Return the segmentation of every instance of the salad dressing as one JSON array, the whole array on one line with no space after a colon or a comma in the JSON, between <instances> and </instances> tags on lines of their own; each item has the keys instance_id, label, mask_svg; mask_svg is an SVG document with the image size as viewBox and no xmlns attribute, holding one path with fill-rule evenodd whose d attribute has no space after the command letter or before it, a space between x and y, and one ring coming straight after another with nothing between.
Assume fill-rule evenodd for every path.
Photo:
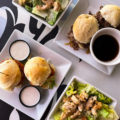
<instances>
[{"instance_id":1,"label":"salad dressing","mask_svg":"<svg viewBox=\"0 0 120 120\"><path fill-rule=\"evenodd\" d=\"M29 56L30 50L30 49L27 43L23 41L20 40L19 42L19 40L15 42L11 45L10 49L10 53L13 58L20 61L24 60Z\"/></svg>"},{"instance_id":2,"label":"salad dressing","mask_svg":"<svg viewBox=\"0 0 120 120\"><path fill-rule=\"evenodd\" d=\"M40 98L40 94L38 90L34 87L30 86L31 87L27 87L24 89L23 90L21 94L21 100L23 104L29 106L33 106L39 102Z\"/></svg>"}]
</instances>

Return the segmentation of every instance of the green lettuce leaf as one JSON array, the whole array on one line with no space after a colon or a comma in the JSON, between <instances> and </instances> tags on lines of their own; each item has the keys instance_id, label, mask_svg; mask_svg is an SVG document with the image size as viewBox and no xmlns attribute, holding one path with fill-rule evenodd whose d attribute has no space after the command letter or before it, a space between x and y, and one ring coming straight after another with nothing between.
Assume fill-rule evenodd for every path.
<instances>
[{"instance_id":1,"label":"green lettuce leaf","mask_svg":"<svg viewBox=\"0 0 120 120\"><path fill-rule=\"evenodd\" d=\"M112 103L112 99L106 96L100 92L98 91L95 92L91 94L94 95L96 95L98 100L99 101L105 104L109 104L108 105Z\"/></svg>"},{"instance_id":2,"label":"green lettuce leaf","mask_svg":"<svg viewBox=\"0 0 120 120\"><path fill-rule=\"evenodd\" d=\"M87 118L89 120L95 120L93 116L92 115L88 115Z\"/></svg>"},{"instance_id":3,"label":"green lettuce leaf","mask_svg":"<svg viewBox=\"0 0 120 120\"><path fill-rule=\"evenodd\" d=\"M100 111L99 109L98 115L99 113L99 119L106 120L118 120L119 117L118 116L116 112L111 106L104 104L103 103L103 107Z\"/></svg>"},{"instance_id":4,"label":"green lettuce leaf","mask_svg":"<svg viewBox=\"0 0 120 120\"><path fill-rule=\"evenodd\" d=\"M54 25L58 17L59 13L59 12L52 9L49 11L49 14L46 20L47 20L48 24L53 25Z\"/></svg>"},{"instance_id":5,"label":"green lettuce leaf","mask_svg":"<svg viewBox=\"0 0 120 120\"><path fill-rule=\"evenodd\" d=\"M51 76L47 81L50 83L48 83L49 85L50 90L51 89L56 85L55 80L55 76Z\"/></svg>"},{"instance_id":6,"label":"green lettuce leaf","mask_svg":"<svg viewBox=\"0 0 120 120\"><path fill-rule=\"evenodd\" d=\"M56 112L53 117L54 117L54 120L60 120L61 113L60 112Z\"/></svg>"},{"instance_id":7,"label":"green lettuce leaf","mask_svg":"<svg viewBox=\"0 0 120 120\"><path fill-rule=\"evenodd\" d=\"M32 13L45 19L48 15L48 12L46 11L38 11L36 7L35 6L32 10Z\"/></svg>"},{"instance_id":8,"label":"green lettuce leaf","mask_svg":"<svg viewBox=\"0 0 120 120\"><path fill-rule=\"evenodd\" d=\"M61 5L63 11L67 6L69 2L69 0L61 0Z\"/></svg>"},{"instance_id":9,"label":"green lettuce leaf","mask_svg":"<svg viewBox=\"0 0 120 120\"><path fill-rule=\"evenodd\" d=\"M42 5L42 1L40 0L32 0L33 7L35 7L37 5Z\"/></svg>"},{"instance_id":10,"label":"green lettuce leaf","mask_svg":"<svg viewBox=\"0 0 120 120\"><path fill-rule=\"evenodd\" d=\"M99 112L99 115L105 118L107 118L109 114L109 113L106 109L102 108Z\"/></svg>"},{"instance_id":11,"label":"green lettuce leaf","mask_svg":"<svg viewBox=\"0 0 120 120\"><path fill-rule=\"evenodd\" d=\"M31 7L27 5L25 5L25 9L30 12L32 12L32 7Z\"/></svg>"}]
</instances>

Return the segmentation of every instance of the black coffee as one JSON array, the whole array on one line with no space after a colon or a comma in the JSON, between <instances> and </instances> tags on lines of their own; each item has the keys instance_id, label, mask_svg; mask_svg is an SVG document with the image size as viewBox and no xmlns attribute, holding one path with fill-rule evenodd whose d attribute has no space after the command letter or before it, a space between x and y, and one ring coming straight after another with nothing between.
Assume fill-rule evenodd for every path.
<instances>
[{"instance_id":1,"label":"black coffee","mask_svg":"<svg viewBox=\"0 0 120 120\"><path fill-rule=\"evenodd\" d=\"M118 54L119 50L119 45L117 41L113 36L107 35L101 35L103 36L99 36L98 39L97 37L94 43L93 44L93 51L96 57L100 60L105 62L113 60Z\"/></svg>"}]
</instances>

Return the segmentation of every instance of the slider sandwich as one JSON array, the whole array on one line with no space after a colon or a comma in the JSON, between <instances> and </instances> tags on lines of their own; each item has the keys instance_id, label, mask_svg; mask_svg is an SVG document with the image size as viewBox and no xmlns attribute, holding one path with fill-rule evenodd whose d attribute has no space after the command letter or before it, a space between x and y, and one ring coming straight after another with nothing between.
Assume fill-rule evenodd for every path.
<instances>
[{"instance_id":1,"label":"slider sandwich","mask_svg":"<svg viewBox=\"0 0 120 120\"><path fill-rule=\"evenodd\" d=\"M85 49L87 48L88 50L90 42L90 41L93 35L98 31L99 27L97 20L94 16L87 14L80 14L82 15L78 16L73 25L70 32L68 33L68 37L70 41L69 43L71 47L75 50L79 50L79 48L81 49Z\"/></svg>"},{"instance_id":2,"label":"slider sandwich","mask_svg":"<svg viewBox=\"0 0 120 120\"><path fill-rule=\"evenodd\" d=\"M6 60L0 63L0 88L4 89L5 90L11 91L16 87L20 85L20 84L23 80L24 75L23 74L23 66L24 68L23 64L17 61L11 59L7 59L9 60Z\"/></svg>"},{"instance_id":3,"label":"slider sandwich","mask_svg":"<svg viewBox=\"0 0 120 120\"><path fill-rule=\"evenodd\" d=\"M24 70L25 75L28 80L29 80L32 85L39 86L45 89L50 89L54 87L55 83L55 69L53 65L47 62L44 58L40 57L34 57L30 59L29 59L25 65Z\"/></svg>"},{"instance_id":4,"label":"slider sandwich","mask_svg":"<svg viewBox=\"0 0 120 120\"><path fill-rule=\"evenodd\" d=\"M100 9L95 16L96 16L96 18L98 21L100 28L111 27L115 28L120 30L120 7L116 5L106 5L100 8Z\"/></svg>"}]
</instances>

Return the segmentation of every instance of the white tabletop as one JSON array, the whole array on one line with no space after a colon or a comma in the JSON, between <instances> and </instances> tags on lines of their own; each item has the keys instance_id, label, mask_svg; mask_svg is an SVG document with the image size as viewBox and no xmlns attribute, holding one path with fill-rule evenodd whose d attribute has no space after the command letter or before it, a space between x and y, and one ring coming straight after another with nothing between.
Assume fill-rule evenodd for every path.
<instances>
[{"instance_id":1,"label":"white tabletop","mask_svg":"<svg viewBox=\"0 0 120 120\"><path fill-rule=\"evenodd\" d=\"M97 70L83 61L81 62L79 62L79 59L70 53L66 51L58 46L52 41L49 42L45 45L63 56L68 59L72 61L72 66L70 70L65 79L64 83L66 84L72 77L73 76L75 75L85 80L98 88L107 93L116 99L118 103L116 109L117 112L120 117L120 64L118 65L117 66L111 75L108 76L101 72Z\"/></svg>"}]
</instances>

